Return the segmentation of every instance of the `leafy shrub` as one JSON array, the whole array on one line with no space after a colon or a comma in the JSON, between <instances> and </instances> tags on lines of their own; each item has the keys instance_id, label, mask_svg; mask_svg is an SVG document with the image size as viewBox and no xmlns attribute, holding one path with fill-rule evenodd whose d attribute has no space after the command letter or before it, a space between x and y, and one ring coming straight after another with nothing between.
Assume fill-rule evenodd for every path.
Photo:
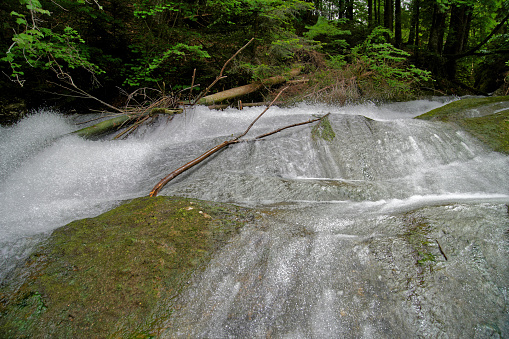
<instances>
[{"instance_id":1,"label":"leafy shrub","mask_svg":"<svg viewBox=\"0 0 509 339\"><path fill-rule=\"evenodd\" d=\"M360 65L358 77L360 81L365 81L369 79L374 83L370 84L378 91L380 91L383 99L398 99L405 96L407 92L411 91L414 84L431 80L431 73L417 68L413 65L407 65L406 60L411 54L395 47L386 40L391 34L390 30L377 26L363 42L352 49L353 62Z\"/></svg>"},{"instance_id":2,"label":"leafy shrub","mask_svg":"<svg viewBox=\"0 0 509 339\"><path fill-rule=\"evenodd\" d=\"M352 34L349 30L342 30L336 25L342 22L341 20L336 20L334 23L322 17L319 17L316 24L312 26L305 26L309 30L304 33L304 37L316 43L318 48L337 52L339 50L348 48L348 44L345 40L339 37Z\"/></svg>"},{"instance_id":3,"label":"leafy shrub","mask_svg":"<svg viewBox=\"0 0 509 339\"><path fill-rule=\"evenodd\" d=\"M124 83L125 85L134 86L144 85L150 83L156 83L162 81L163 72L155 72L161 70L165 64L171 64L175 65L176 61L185 57L198 59L203 58L209 58L210 56L207 51L202 50L202 46L189 45L182 43L178 43L158 55L154 56L147 55L138 59L135 65L131 65ZM176 66L169 66L173 69L165 71L176 71ZM136 49L133 45L133 49L136 50Z\"/></svg>"},{"instance_id":4,"label":"leafy shrub","mask_svg":"<svg viewBox=\"0 0 509 339\"><path fill-rule=\"evenodd\" d=\"M83 68L94 74L104 73L98 66L89 61L88 49L85 45L85 42L77 31L67 25L60 31L53 29L38 26L37 23L42 22L41 16L50 16L51 12L41 7L40 1L32 0L20 0L20 5L25 5L28 15L14 11L9 14L15 19L18 29L12 38L12 42L4 57L0 58L0 61L9 63L11 70L11 77L21 85L25 82L22 78L24 74L23 69L28 66L45 70L53 70L60 78L64 78L68 81L73 82L67 70L68 69Z\"/></svg>"}]
</instances>

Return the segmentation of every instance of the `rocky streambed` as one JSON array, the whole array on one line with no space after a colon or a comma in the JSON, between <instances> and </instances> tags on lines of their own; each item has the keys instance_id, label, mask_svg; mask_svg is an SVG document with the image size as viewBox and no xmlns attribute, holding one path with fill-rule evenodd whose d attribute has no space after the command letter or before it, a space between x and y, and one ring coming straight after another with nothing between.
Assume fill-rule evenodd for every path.
<instances>
[{"instance_id":1,"label":"rocky streambed","mask_svg":"<svg viewBox=\"0 0 509 339\"><path fill-rule=\"evenodd\" d=\"M336 116L330 120L341 143L315 142L299 143L310 130L287 136L289 148L281 150L281 140L261 152L254 146L221 160L219 156L168 189L167 195L212 197L216 201L233 200L231 204L175 196L131 199L110 211L93 218L78 220L59 228L33 249L32 254L7 275L0 287L0 338L105 337L231 338L252 337L296 338L383 338L410 337L503 338L509 336L509 215L506 168L509 136L508 97L459 100L418 117L436 122L419 124L389 123L364 118ZM301 162L294 161L295 147L318 155L307 163L338 161L339 165L325 168L328 178L313 177ZM275 164L272 157L260 170L257 163L275 152L286 161ZM233 167L238 160L242 165L243 157L257 161L246 165L247 173ZM401 158L390 172L372 168ZM373 148L362 147L358 153L344 149L364 141ZM333 174L344 169L359 177L338 178ZM419 168L437 158L448 159L424 169ZM277 174L278 168L287 169L293 176ZM347 134L360 138L348 146ZM387 149L387 157L371 158ZM428 139L434 142L427 150L423 149ZM440 149L455 143L458 148ZM415 128L426 131L414 136Z\"/></svg>"}]
</instances>

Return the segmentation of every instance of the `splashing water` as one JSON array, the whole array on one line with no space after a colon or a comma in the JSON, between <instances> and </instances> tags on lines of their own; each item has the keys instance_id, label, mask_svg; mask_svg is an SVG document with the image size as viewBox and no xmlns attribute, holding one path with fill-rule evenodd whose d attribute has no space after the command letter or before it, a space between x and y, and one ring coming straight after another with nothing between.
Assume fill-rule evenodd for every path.
<instances>
[{"instance_id":1,"label":"splashing water","mask_svg":"<svg viewBox=\"0 0 509 339\"><path fill-rule=\"evenodd\" d=\"M160 192L165 195L177 195L256 207L266 211L261 219L245 227L239 236L224 248L178 302L187 305L167 321L162 337L274 337L297 338L352 337L381 338L415 336L485 337L490 334L509 335L508 300L508 243L509 157L488 150L483 144L452 125L410 119L442 104L435 101L419 101L378 106L369 104L338 108L305 104L292 108L271 108L245 138L254 136L328 112L336 137L332 142L311 139L311 126L303 126L278 133L265 140L234 145L175 179ZM215 111L200 107L177 116L170 123L163 119L144 127L126 141L84 140L68 133L76 129L67 117L48 111L37 113L10 127L0 128L0 277L38 241L54 229L76 219L98 215L126 199L146 195L159 179L217 144L243 131L263 108Z\"/></svg>"}]
</instances>

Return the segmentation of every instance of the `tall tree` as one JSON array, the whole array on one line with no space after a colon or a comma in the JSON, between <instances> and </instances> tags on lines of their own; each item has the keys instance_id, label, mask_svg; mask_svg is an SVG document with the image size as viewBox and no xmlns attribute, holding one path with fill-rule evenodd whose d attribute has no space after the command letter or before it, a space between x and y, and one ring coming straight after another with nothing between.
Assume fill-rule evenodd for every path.
<instances>
[{"instance_id":1,"label":"tall tree","mask_svg":"<svg viewBox=\"0 0 509 339\"><path fill-rule=\"evenodd\" d=\"M412 0L411 7L411 11L412 15L411 16L409 33L408 42L406 42L410 45L413 45L418 46L419 44L419 32L420 10L420 0Z\"/></svg>"},{"instance_id":2,"label":"tall tree","mask_svg":"<svg viewBox=\"0 0 509 339\"><path fill-rule=\"evenodd\" d=\"M353 20L354 18L354 0L346 0L345 3L345 17L350 20Z\"/></svg>"},{"instance_id":3,"label":"tall tree","mask_svg":"<svg viewBox=\"0 0 509 339\"><path fill-rule=\"evenodd\" d=\"M428 46L428 50L438 55L442 54L443 45L443 41L445 32L445 28L447 15L443 6L440 5L436 2L434 2L433 7L432 23L430 28Z\"/></svg>"},{"instance_id":4,"label":"tall tree","mask_svg":"<svg viewBox=\"0 0 509 339\"><path fill-rule=\"evenodd\" d=\"M368 0L368 27L373 27L374 25L374 21L373 4L373 0Z\"/></svg>"},{"instance_id":5,"label":"tall tree","mask_svg":"<svg viewBox=\"0 0 509 339\"><path fill-rule=\"evenodd\" d=\"M446 57L446 61L444 69L447 77L450 79L455 79L457 70L457 55L461 54L465 49L468 37L471 19L472 19L472 11L473 9L471 5L463 3L458 3L460 4L453 5L451 9L451 14L449 28L446 42L444 48L444 53Z\"/></svg>"},{"instance_id":6,"label":"tall tree","mask_svg":"<svg viewBox=\"0 0 509 339\"><path fill-rule=\"evenodd\" d=\"M395 0L395 43L396 47L400 48L402 45L402 19L401 14L402 16L401 9L401 0Z\"/></svg>"},{"instance_id":7,"label":"tall tree","mask_svg":"<svg viewBox=\"0 0 509 339\"><path fill-rule=\"evenodd\" d=\"M385 0L384 3L384 27L392 31L394 26L393 23L394 18L393 3L394 0Z\"/></svg>"},{"instance_id":8,"label":"tall tree","mask_svg":"<svg viewBox=\"0 0 509 339\"><path fill-rule=\"evenodd\" d=\"M383 21L382 22L381 6L382 8L381 1L383 0L375 0L377 4L376 9L376 25L381 25Z\"/></svg>"}]
</instances>

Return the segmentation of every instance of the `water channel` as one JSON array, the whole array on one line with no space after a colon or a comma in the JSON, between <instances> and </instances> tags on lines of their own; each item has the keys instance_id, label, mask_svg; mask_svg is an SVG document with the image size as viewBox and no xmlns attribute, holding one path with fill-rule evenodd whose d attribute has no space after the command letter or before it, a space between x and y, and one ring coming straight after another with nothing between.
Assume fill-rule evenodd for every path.
<instances>
[{"instance_id":1,"label":"water channel","mask_svg":"<svg viewBox=\"0 0 509 339\"><path fill-rule=\"evenodd\" d=\"M304 104L290 108L270 108L245 138L328 113L336 136L333 141L311 138L311 124L286 130L261 141L250 141L233 145L172 181L160 193L231 203L259 209L261 217L244 228L237 237L221 250L200 276L196 277L178 301L181 306L167 322L161 337L224 338L378 338L433 337L470 338L509 337L509 156L494 152L464 131L446 123L423 121L412 118L444 104L444 100L422 100L402 103L337 107ZM77 129L74 118L44 109L13 126L0 129L0 278L38 242L56 228L76 219L98 215L127 199L143 196L166 174L227 139L242 132L264 108L216 111L201 106L167 121L162 118L125 140L84 140L68 133Z\"/></svg>"}]
</instances>

